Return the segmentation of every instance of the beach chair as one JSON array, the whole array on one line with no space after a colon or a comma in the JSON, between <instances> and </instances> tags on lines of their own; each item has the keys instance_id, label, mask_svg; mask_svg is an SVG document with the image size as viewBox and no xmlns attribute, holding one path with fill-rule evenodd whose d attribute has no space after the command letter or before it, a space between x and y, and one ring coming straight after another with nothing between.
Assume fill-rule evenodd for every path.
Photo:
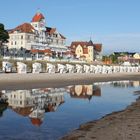
<instances>
[{"instance_id":1,"label":"beach chair","mask_svg":"<svg viewBox=\"0 0 140 140\"><path fill-rule=\"evenodd\" d=\"M27 73L27 65L21 62L17 62L17 73Z\"/></svg>"},{"instance_id":2,"label":"beach chair","mask_svg":"<svg viewBox=\"0 0 140 140\"><path fill-rule=\"evenodd\" d=\"M90 73L95 73L95 65L90 65Z\"/></svg>"},{"instance_id":3,"label":"beach chair","mask_svg":"<svg viewBox=\"0 0 140 140\"><path fill-rule=\"evenodd\" d=\"M83 72L86 73L90 73L90 66L88 65L83 65Z\"/></svg>"},{"instance_id":4,"label":"beach chair","mask_svg":"<svg viewBox=\"0 0 140 140\"><path fill-rule=\"evenodd\" d=\"M83 73L83 66L79 64L76 64L76 73Z\"/></svg>"},{"instance_id":5,"label":"beach chair","mask_svg":"<svg viewBox=\"0 0 140 140\"><path fill-rule=\"evenodd\" d=\"M32 73L41 73L42 69L42 65L39 63L33 63L32 68Z\"/></svg>"},{"instance_id":6,"label":"beach chair","mask_svg":"<svg viewBox=\"0 0 140 140\"><path fill-rule=\"evenodd\" d=\"M2 71L6 73L11 73L12 71L12 63L5 61L3 61L2 64Z\"/></svg>"},{"instance_id":7,"label":"beach chair","mask_svg":"<svg viewBox=\"0 0 140 140\"><path fill-rule=\"evenodd\" d=\"M50 63L47 63L47 65L46 72L49 73L55 73L56 69L55 65Z\"/></svg>"},{"instance_id":8,"label":"beach chair","mask_svg":"<svg viewBox=\"0 0 140 140\"><path fill-rule=\"evenodd\" d=\"M65 65L61 64L57 64L57 72L60 73L66 73L67 72L66 67Z\"/></svg>"},{"instance_id":9,"label":"beach chair","mask_svg":"<svg viewBox=\"0 0 140 140\"><path fill-rule=\"evenodd\" d=\"M74 65L68 64L66 64L66 69L68 73L74 73L75 69Z\"/></svg>"}]
</instances>

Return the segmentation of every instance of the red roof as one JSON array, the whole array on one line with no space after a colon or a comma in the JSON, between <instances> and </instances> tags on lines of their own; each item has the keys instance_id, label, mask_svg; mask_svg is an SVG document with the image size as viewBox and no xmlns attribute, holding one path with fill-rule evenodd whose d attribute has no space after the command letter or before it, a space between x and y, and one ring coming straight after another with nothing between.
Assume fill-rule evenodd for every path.
<instances>
[{"instance_id":1,"label":"red roof","mask_svg":"<svg viewBox=\"0 0 140 140\"><path fill-rule=\"evenodd\" d=\"M94 48L96 51L101 52L102 48L102 44L94 44Z\"/></svg>"},{"instance_id":2,"label":"red roof","mask_svg":"<svg viewBox=\"0 0 140 140\"><path fill-rule=\"evenodd\" d=\"M89 44L89 42L77 41L74 42L73 43L72 41L71 46L76 46L77 47L79 45L83 47L85 46L86 48Z\"/></svg>"},{"instance_id":3,"label":"red roof","mask_svg":"<svg viewBox=\"0 0 140 140\"><path fill-rule=\"evenodd\" d=\"M77 47L79 45L83 48L83 52L84 54L88 54L88 50L87 47L89 46L93 46L96 51L101 52L102 48L102 44L94 44L91 40L88 42L82 41L78 41L72 42L70 48L73 49L73 52L76 48L74 48L74 46Z\"/></svg>"},{"instance_id":4,"label":"red roof","mask_svg":"<svg viewBox=\"0 0 140 140\"><path fill-rule=\"evenodd\" d=\"M46 32L51 35L55 33L54 32L56 31L56 28L46 27Z\"/></svg>"},{"instance_id":5,"label":"red roof","mask_svg":"<svg viewBox=\"0 0 140 140\"><path fill-rule=\"evenodd\" d=\"M24 33L34 33L34 29L32 25L29 23L24 23L18 26L14 29L9 32L9 33L13 33L14 31L18 31Z\"/></svg>"},{"instance_id":6,"label":"red roof","mask_svg":"<svg viewBox=\"0 0 140 140\"><path fill-rule=\"evenodd\" d=\"M43 15L44 14L42 14L38 12L38 14L37 12L33 18L32 17L32 22L38 22L42 20L43 19L45 19Z\"/></svg>"}]
</instances>

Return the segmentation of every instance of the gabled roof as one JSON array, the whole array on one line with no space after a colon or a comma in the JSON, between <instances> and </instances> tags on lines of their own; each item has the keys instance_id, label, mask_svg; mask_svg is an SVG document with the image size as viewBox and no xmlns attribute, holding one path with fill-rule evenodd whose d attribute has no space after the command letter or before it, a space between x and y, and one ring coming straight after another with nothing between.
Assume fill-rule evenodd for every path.
<instances>
[{"instance_id":1,"label":"gabled roof","mask_svg":"<svg viewBox=\"0 0 140 140\"><path fill-rule=\"evenodd\" d=\"M78 47L76 46L80 45L82 47L87 46L85 47L89 46L89 42L81 41L75 41L71 43L71 47L74 46Z\"/></svg>"},{"instance_id":2,"label":"gabled roof","mask_svg":"<svg viewBox=\"0 0 140 140\"><path fill-rule=\"evenodd\" d=\"M60 35L62 39L66 39L66 37L64 37L61 33Z\"/></svg>"},{"instance_id":3,"label":"gabled roof","mask_svg":"<svg viewBox=\"0 0 140 140\"><path fill-rule=\"evenodd\" d=\"M94 44L94 49L99 52L103 51L102 50L102 44Z\"/></svg>"},{"instance_id":4,"label":"gabled roof","mask_svg":"<svg viewBox=\"0 0 140 140\"><path fill-rule=\"evenodd\" d=\"M45 19L42 13L38 12L37 12L32 19L32 22L39 22L43 19Z\"/></svg>"},{"instance_id":5,"label":"gabled roof","mask_svg":"<svg viewBox=\"0 0 140 140\"><path fill-rule=\"evenodd\" d=\"M50 35L54 34L56 30L56 28L46 27L46 32Z\"/></svg>"},{"instance_id":6,"label":"gabled roof","mask_svg":"<svg viewBox=\"0 0 140 140\"><path fill-rule=\"evenodd\" d=\"M56 32L56 28L46 27L46 32L50 35L54 34ZM61 34L59 32L59 34L62 39L66 39L66 37L65 37Z\"/></svg>"},{"instance_id":7,"label":"gabled roof","mask_svg":"<svg viewBox=\"0 0 140 140\"><path fill-rule=\"evenodd\" d=\"M9 34L10 33L13 33L14 31L18 31L22 33L34 33L34 29L35 30L31 24L29 23L24 23L18 26L14 29L10 30Z\"/></svg>"}]
</instances>

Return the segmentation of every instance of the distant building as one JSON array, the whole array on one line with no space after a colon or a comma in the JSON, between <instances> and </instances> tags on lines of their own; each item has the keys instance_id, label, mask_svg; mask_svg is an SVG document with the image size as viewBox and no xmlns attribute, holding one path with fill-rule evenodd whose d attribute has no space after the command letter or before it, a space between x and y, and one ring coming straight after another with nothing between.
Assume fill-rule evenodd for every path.
<instances>
[{"instance_id":1,"label":"distant building","mask_svg":"<svg viewBox=\"0 0 140 140\"><path fill-rule=\"evenodd\" d=\"M77 41L72 42L70 47L72 54L73 52L74 57L78 59L83 60L90 62L91 62L95 60L101 60L102 44L95 44L90 40L89 42Z\"/></svg>"},{"instance_id":2,"label":"distant building","mask_svg":"<svg viewBox=\"0 0 140 140\"><path fill-rule=\"evenodd\" d=\"M7 45L9 50L10 49L21 50L26 49L24 50L29 50L37 59L40 55L42 57L49 56L58 57L62 57L63 55L63 53L67 51L67 48L65 46L66 39L63 35L58 32L56 28L48 27L46 25L46 21L44 15L39 12L38 11L32 19L31 23L24 23L20 25L13 29L9 30L8 30L10 38L9 37L9 42Z\"/></svg>"},{"instance_id":3,"label":"distant building","mask_svg":"<svg viewBox=\"0 0 140 140\"><path fill-rule=\"evenodd\" d=\"M118 56L117 58L119 63L128 62L133 65L135 65L136 63L136 65L140 64L140 54L139 53L135 53L134 51L134 53L130 52L120 52L116 53L117 52L113 53Z\"/></svg>"}]
</instances>

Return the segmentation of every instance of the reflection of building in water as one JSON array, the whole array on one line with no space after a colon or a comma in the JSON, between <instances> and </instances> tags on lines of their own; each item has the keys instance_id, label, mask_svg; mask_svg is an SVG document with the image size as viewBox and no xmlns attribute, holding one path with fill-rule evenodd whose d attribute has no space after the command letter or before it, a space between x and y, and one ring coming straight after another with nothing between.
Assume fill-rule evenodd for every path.
<instances>
[{"instance_id":1,"label":"reflection of building in water","mask_svg":"<svg viewBox=\"0 0 140 140\"><path fill-rule=\"evenodd\" d=\"M98 82L93 84L96 85L113 85L115 87L125 87L123 88L127 87L125 88L130 87L136 87L140 86L140 81L132 81L126 80L124 81L116 81L102 82Z\"/></svg>"},{"instance_id":2,"label":"reflection of building in water","mask_svg":"<svg viewBox=\"0 0 140 140\"><path fill-rule=\"evenodd\" d=\"M48 96L48 100L45 105L45 111L48 112L52 112L56 111L57 108L63 103L64 103L64 93L60 92L55 94L53 93L49 94Z\"/></svg>"},{"instance_id":3,"label":"reflection of building in water","mask_svg":"<svg viewBox=\"0 0 140 140\"><path fill-rule=\"evenodd\" d=\"M8 98L8 102L9 106L11 106L13 108L19 107L23 108L24 107L28 107L33 106L33 100L31 95L31 91L27 90L15 90L13 91L3 91L7 97Z\"/></svg>"},{"instance_id":4,"label":"reflection of building in water","mask_svg":"<svg viewBox=\"0 0 140 140\"><path fill-rule=\"evenodd\" d=\"M7 100L2 92L0 92L0 117L4 116L3 115L3 112L7 109L8 105Z\"/></svg>"},{"instance_id":5,"label":"reflection of building in water","mask_svg":"<svg viewBox=\"0 0 140 140\"><path fill-rule=\"evenodd\" d=\"M133 81L133 86L135 87L139 87L140 85L140 81Z\"/></svg>"},{"instance_id":6,"label":"reflection of building in water","mask_svg":"<svg viewBox=\"0 0 140 140\"><path fill-rule=\"evenodd\" d=\"M113 81L112 84L114 87L127 87L125 88L130 87L136 87L140 86L140 81Z\"/></svg>"},{"instance_id":7,"label":"reflection of building in water","mask_svg":"<svg viewBox=\"0 0 140 140\"><path fill-rule=\"evenodd\" d=\"M6 96L8 100L9 106L9 107L17 113L23 116L29 116L30 119L33 125L39 126L42 124L45 113L45 112L56 111L56 110L60 104L64 103L64 92L67 91L63 89L47 88L46 89L42 89L24 90L20 90L8 91L4 90L3 92Z\"/></svg>"},{"instance_id":8,"label":"reflection of building in water","mask_svg":"<svg viewBox=\"0 0 140 140\"><path fill-rule=\"evenodd\" d=\"M69 91L71 97L76 98L90 99L89 100L94 96L101 96L101 90L98 86L88 85L74 85L76 86L72 86L68 87Z\"/></svg>"}]
</instances>

